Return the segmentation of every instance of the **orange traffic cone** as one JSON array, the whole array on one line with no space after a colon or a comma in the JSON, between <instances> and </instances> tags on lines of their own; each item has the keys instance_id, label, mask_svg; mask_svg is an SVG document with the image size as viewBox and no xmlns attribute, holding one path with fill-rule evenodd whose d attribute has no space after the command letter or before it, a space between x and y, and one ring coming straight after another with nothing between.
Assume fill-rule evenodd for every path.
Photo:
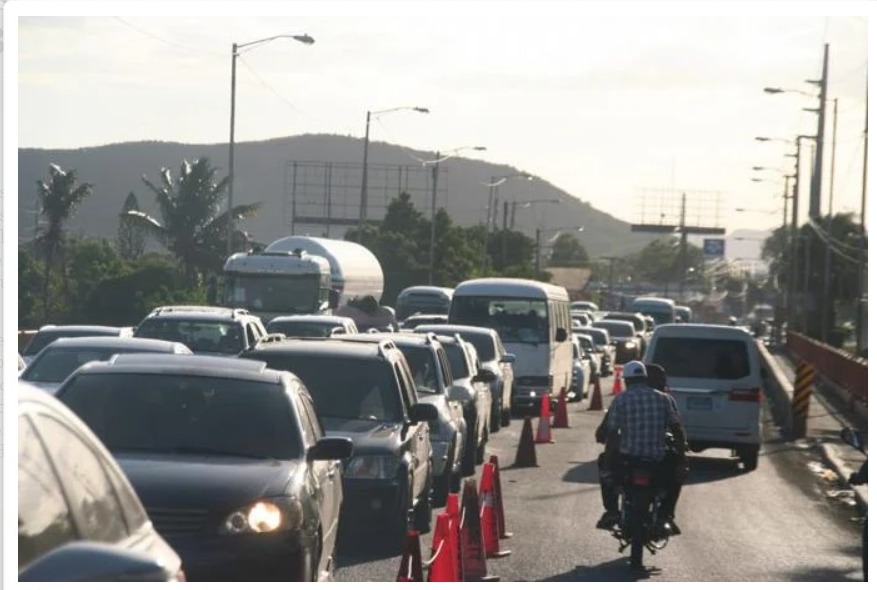
<instances>
[{"instance_id":1,"label":"orange traffic cone","mask_svg":"<svg viewBox=\"0 0 877 590\"><path fill-rule=\"evenodd\" d=\"M449 534L448 541L450 553L453 557L454 576L456 580L461 581L461 577L462 565L460 547L460 513L458 495L457 493L449 493L445 511L449 518Z\"/></svg>"},{"instance_id":2,"label":"orange traffic cone","mask_svg":"<svg viewBox=\"0 0 877 590\"><path fill-rule=\"evenodd\" d=\"M419 537L417 531L413 530L409 530L406 536L406 540L400 565L397 575L397 582L423 582L423 566L422 562Z\"/></svg>"},{"instance_id":3,"label":"orange traffic cone","mask_svg":"<svg viewBox=\"0 0 877 590\"><path fill-rule=\"evenodd\" d=\"M478 495L474 478L467 478L464 485L463 498L461 512L460 544L462 560L461 581L499 581L498 576L487 576L486 555L482 535Z\"/></svg>"},{"instance_id":4,"label":"orange traffic cone","mask_svg":"<svg viewBox=\"0 0 877 590\"><path fill-rule=\"evenodd\" d=\"M499 526L496 514L496 506L494 467L492 463L488 462L483 465L480 487L480 517L485 553L487 558L497 558L506 557L512 554L510 550L501 551L499 545Z\"/></svg>"},{"instance_id":5,"label":"orange traffic cone","mask_svg":"<svg viewBox=\"0 0 877 590\"><path fill-rule=\"evenodd\" d=\"M567 397L566 389L562 387L558 397L554 415L553 428L570 428L568 417L566 397Z\"/></svg>"},{"instance_id":6,"label":"orange traffic cone","mask_svg":"<svg viewBox=\"0 0 877 590\"><path fill-rule=\"evenodd\" d=\"M541 408L536 436L534 442L538 444L543 443L553 443L551 434L550 415L550 398L548 394L543 394L541 401Z\"/></svg>"},{"instance_id":7,"label":"orange traffic cone","mask_svg":"<svg viewBox=\"0 0 877 590\"><path fill-rule=\"evenodd\" d=\"M442 513L437 516L433 540L431 557L428 566L427 582L457 582L461 581L458 577L455 557L450 539L450 516L446 513Z\"/></svg>"},{"instance_id":8,"label":"orange traffic cone","mask_svg":"<svg viewBox=\"0 0 877 590\"><path fill-rule=\"evenodd\" d=\"M537 467L536 453L534 443L534 438L532 426L532 420L530 416L525 416L518 447L514 466L519 467Z\"/></svg>"},{"instance_id":9,"label":"orange traffic cone","mask_svg":"<svg viewBox=\"0 0 877 590\"><path fill-rule=\"evenodd\" d=\"M591 395L591 401L588 410L597 410L602 411L603 409L601 385L599 376L593 374L592 378L593 386L593 391Z\"/></svg>"},{"instance_id":10,"label":"orange traffic cone","mask_svg":"<svg viewBox=\"0 0 877 590\"><path fill-rule=\"evenodd\" d=\"M502 493L501 480L499 471L498 459L496 455L491 455L489 461L494 467L493 471L494 475L494 481L496 500L496 507L497 519L499 527L499 535L500 539L504 539L512 537L513 533L507 531L505 522L504 511L504 507L502 497Z\"/></svg>"},{"instance_id":11,"label":"orange traffic cone","mask_svg":"<svg viewBox=\"0 0 877 590\"><path fill-rule=\"evenodd\" d=\"M615 370L614 381L612 392L612 395L615 396L619 394L623 391L623 387L621 377L623 367L620 365L615 365L614 370Z\"/></svg>"}]
</instances>

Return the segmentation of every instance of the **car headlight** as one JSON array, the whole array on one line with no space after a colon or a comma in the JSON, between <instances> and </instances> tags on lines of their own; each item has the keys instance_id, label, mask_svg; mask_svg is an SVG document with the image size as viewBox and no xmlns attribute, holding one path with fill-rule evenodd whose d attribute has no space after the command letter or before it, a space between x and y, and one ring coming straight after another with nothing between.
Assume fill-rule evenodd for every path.
<instances>
[{"instance_id":1,"label":"car headlight","mask_svg":"<svg viewBox=\"0 0 877 590\"><path fill-rule=\"evenodd\" d=\"M297 498L262 500L233 512L224 520L220 529L221 533L233 535L270 533L282 530L287 530L300 527L303 521L303 513L301 504Z\"/></svg>"},{"instance_id":2,"label":"car headlight","mask_svg":"<svg viewBox=\"0 0 877 590\"><path fill-rule=\"evenodd\" d=\"M629 349L631 348L635 348L635 343L631 341L627 341L626 343L625 341L624 347Z\"/></svg>"},{"instance_id":3,"label":"car headlight","mask_svg":"<svg viewBox=\"0 0 877 590\"><path fill-rule=\"evenodd\" d=\"M391 479L395 478L400 462L400 458L394 455L385 455L360 455L352 457L344 470L344 477L351 479Z\"/></svg>"}]
</instances>

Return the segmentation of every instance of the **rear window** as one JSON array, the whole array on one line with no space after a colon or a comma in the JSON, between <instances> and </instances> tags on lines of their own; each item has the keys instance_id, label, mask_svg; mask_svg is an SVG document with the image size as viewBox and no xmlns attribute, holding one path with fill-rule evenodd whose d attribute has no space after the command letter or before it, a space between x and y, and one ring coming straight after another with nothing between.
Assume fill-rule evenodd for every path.
<instances>
[{"instance_id":1,"label":"rear window","mask_svg":"<svg viewBox=\"0 0 877 590\"><path fill-rule=\"evenodd\" d=\"M143 321L138 328L136 336L143 338L152 338L182 343L195 353L202 353L238 354L244 348L243 327L237 323L164 318L152 318Z\"/></svg>"},{"instance_id":2,"label":"rear window","mask_svg":"<svg viewBox=\"0 0 877 590\"><path fill-rule=\"evenodd\" d=\"M270 322L268 326L268 331L273 333L280 332L289 337L318 338L325 338L329 337L334 329L341 326L322 322L315 322L294 321L290 322Z\"/></svg>"},{"instance_id":3,"label":"rear window","mask_svg":"<svg viewBox=\"0 0 877 590\"><path fill-rule=\"evenodd\" d=\"M105 331L95 331L83 330L79 331L72 330L68 331L46 331L38 332L31 340L22 353L26 356L34 356L44 349L49 344L60 338L114 335Z\"/></svg>"},{"instance_id":4,"label":"rear window","mask_svg":"<svg viewBox=\"0 0 877 590\"><path fill-rule=\"evenodd\" d=\"M632 324L628 324L601 323L594 326L609 331L610 336L619 337L632 337L636 334Z\"/></svg>"},{"instance_id":5,"label":"rear window","mask_svg":"<svg viewBox=\"0 0 877 590\"><path fill-rule=\"evenodd\" d=\"M91 361L104 361L121 351L110 349L71 349L57 348L48 350L29 365L21 376L22 380L33 382L50 383L60 383L81 366Z\"/></svg>"},{"instance_id":6,"label":"rear window","mask_svg":"<svg viewBox=\"0 0 877 590\"><path fill-rule=\"evenodd\" d=\"M661 337L655 341L655 348L651 362L663 366L668 377L685 378L701 378L725 380L734 380L747 377L751 372L747 344L739 340L727 340L700 338L670 337Z\"/></svg>"},{"instance_id":7,"label":"rear window","mask_svg":"<svg viewBox=\"0 0 877 590\"><path fill-rule=\"evenodd\" d=\"M608 340L603 332L597 331L587 331L586 333L592 337L593 342L597 345L603 345L608 344Z\"/></svg>"}]
</instances>

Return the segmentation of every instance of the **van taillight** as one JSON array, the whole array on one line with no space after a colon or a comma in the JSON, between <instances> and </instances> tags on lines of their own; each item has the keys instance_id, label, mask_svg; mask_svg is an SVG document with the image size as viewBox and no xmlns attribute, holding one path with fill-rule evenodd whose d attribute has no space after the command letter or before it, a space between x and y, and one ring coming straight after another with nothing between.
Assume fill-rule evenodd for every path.
<instances>
[{"instance_id":1,"label":"van taillight","mask_svg":"<svg viewBox=\"0 0 877 590\"><path fill-rule=\"evenodd\" d=\"M758 388L752 388L754 389L742 390L732 390L729 394L729 401L761 402L762 398L762 391Z\"/></svg>"}]
</instances>

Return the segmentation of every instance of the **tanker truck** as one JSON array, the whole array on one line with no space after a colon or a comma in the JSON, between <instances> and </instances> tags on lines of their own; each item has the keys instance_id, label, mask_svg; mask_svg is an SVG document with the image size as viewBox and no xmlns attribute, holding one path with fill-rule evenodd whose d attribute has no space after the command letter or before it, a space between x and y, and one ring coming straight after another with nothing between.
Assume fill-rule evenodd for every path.
<instances>
[{"instance_id":1,"label":"tanker truck","mask_svg":"<svg viewBox=\"0 0 877 590\"><path fill-rule=\"evenodd\" d=\"M230 307L244 307L266 322L276 316L304 314L331 314L333 310L355 298L359 299L371 295L380 301L384 285L383 272L379 262L371 251L354 242L304 236L287 236L269 244L263 252L237 253L229 257L224 266L225 304Z\"/></svg>"}]
</instances>

